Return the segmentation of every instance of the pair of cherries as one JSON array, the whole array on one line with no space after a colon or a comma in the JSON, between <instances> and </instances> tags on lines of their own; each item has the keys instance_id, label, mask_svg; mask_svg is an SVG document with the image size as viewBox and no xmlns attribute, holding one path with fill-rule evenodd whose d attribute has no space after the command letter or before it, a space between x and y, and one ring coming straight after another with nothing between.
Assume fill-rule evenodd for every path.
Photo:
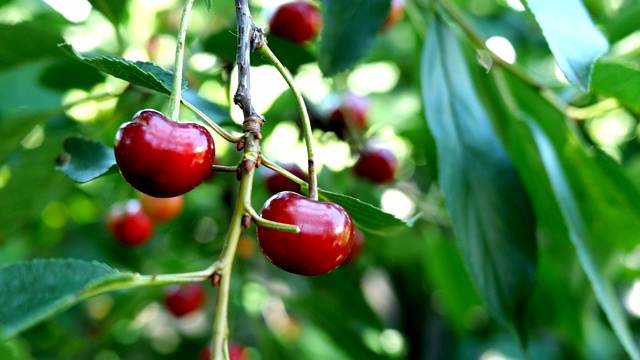
<instances>
[{"instance_id":1,"label":"pair of cherries","mask_svg":"<svg viewBox=\"0 0 640 360\"><path fill-rule=\"evenodd\" d=\"M136 113L131 121L124 124L118 130L115 140L115 158L121 174L130 185L141 192L157 198L163 198L179 196L195 188L210 176L215 157L215 145L210 132L200 124L171 121L158 111L146 109ZM281 223L296 225L300 230L299 234L287 233L264 227L258 227L258 242L263 253L273 264L289 272L304 275L319 275L327 273L338 267L347 257L353 244L354 228L350 217L344 209L336 204L313 200L292 192L284 191L273 196L263 207L261 215L265 219Z\"/></svg>"}]
</instances>

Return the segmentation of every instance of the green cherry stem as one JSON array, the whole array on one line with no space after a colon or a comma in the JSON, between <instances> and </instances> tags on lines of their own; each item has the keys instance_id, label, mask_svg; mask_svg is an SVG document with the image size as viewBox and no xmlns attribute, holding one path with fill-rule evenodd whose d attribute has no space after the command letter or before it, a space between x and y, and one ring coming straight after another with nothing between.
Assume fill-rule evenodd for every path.
<instances>
[{"instance_id":1,"label":"green cherry stem","mask_svg":"<svg viewBox=\"0 0 640 360\"><path fill-rule=\"evenodd\" d=\"M203 112L194 105L190 103L184 99L181 99L182 104L191 111L195 114L205 123L215 131L216 133L229 142L233 143L237 143L243 140L243 136L236 137L229 133L225 130L219 125L212 120Z\"/></svg>"},{"instance_id":2,"label":"green cherry stem","mask_svg":"<svg viewBox=\"0 0 640 360\"><path fill-rule=\"evenodd\" d=\"M261 154L261 164L281 174L290 180L300 185L308 188L308 183L295 175L291 173L277 164L269 160Z\"/></svg>"},{"instance_id":3,"label":"green cherry stem","mask_svg":"<svg viewBox=\"0 0 640 360\"><path fill-rule=\"evenodd\" d=\"M259 226L276 230L289 233L300 233L300 228L295 225L281 223L268 220L261 217L259 215L253 208L250 204L245 204L245 208L246 212L250 215L253 221Z\"/></svg>"},{"instance_id":4,"label":"green cherry stem","mask_svg":"<svg viewBox=\"0 0 640 360\"><path fill-rule=\"evenodd\" d=\"M177 37L176 52L175 56L172 86L168 109L168 118L173 121L178 121L179 119L180 106L181 102L182 80L182 74L185 42L189 16L194 0L187 0L182 14Z\"/></svg>"},{"instance_id":5,"label":"green cherry stem","mask_svg":"<svg viewBox=\"0 0 640 360\"><path fill-rule=\"evenodd\" d=\"M211 358L216 360L223 359L224 352L226 351L226 341L228 333L228 316L229 292L231 277L231 273L234 257L238 242L242 229L242 219L246 211L245 204L248 203L251 197L254 174L254 170L248 172L240 166L242 173L238 197L231 220L224 247L220 259L216 262L223 265L218 274L221 274L215 309L215 315L213 325L213 331L211 345Z\"/></svg>"},{"instance_id":6,"label":"green cherry stem","mask_svg":"<svg viewBox=\"0 0 640 360\"><path fill-rule=\"evenodd\" d=\"M317 176L315 170L315 165L313 145L313 137L308 112L301 93L294 81L293 77L290 73L281 63L275 55L265 43L258 50L279 72L286 82L293 93L300 113L304 137L307 150L308 164L309 188L308 197L314 200L318 200L317 183Z\"/></svg>"}]
</instances>

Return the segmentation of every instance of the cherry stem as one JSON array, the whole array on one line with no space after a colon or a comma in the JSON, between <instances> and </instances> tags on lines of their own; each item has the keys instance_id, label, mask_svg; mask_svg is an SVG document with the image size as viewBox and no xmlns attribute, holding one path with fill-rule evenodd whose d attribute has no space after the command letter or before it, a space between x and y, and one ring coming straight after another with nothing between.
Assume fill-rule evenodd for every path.
<instances>
[{"instance_id":1,"label":"cherry stem","mask_svg":"<svg viewBox=\"0 0 640 360\"><path fill-rule=\"evenodd\" d=\"M94 288L83 294L80 301L96 295L115 290L129 288L153 286L187 283L198 282L204 281L208 279L222 268L224 264L217 261L206 269L199 271L182 273L146 275L136 274L131 278L118 281Z\"/></svg>"},{"instance_id":2,"label":"cherry stem","mask_svg":"<svg viewBox=\"0 0 640 360\"><path fill-rule=\"evenodd\" d=\"M183 62L185 42L189 16L194 0L187 0L182 14L177 37L176 51L174 63L174 67L171 93L168 108L168 118L174 121L179 121L179 116L181 100Z\"/></svg>"},{"instance_id":3,"label":"cherry stem","mask_svg":"<svg viewBox=\"0 0 640 360\"><path fill-rule=\"evenodd\" d=\"M195 114L204 122L216 132L216 133L229 142L233 143L237 143L243 140L243 137L241 136L236 137L229 133L225 130L219 125L212 120L203 112L194 105L190 103L184 99L181 99L182 104Z\"/></svg>"},{"instance_id":4,"label":"cherry stem","mask_svg":"<svg viewBox=\"0 0 640 360\"><path fill-rule=\"evenodd\" d=\"M245 210L251 217L258 227L259 226L289 233L299 233L300 231L299 227L295 225L287 224L276 222L262 218L252 207L249 203L245 203Z\"/></svg>"},{"instance_id":5,"label":"cherry stem","mask_svg":"<svg viewBox=\"0 0 640 360\"><path fill-rule=\"evenodd\" d=\"M307 188L309 187L308 183L277 164L269 160L261 154L261 163L268 168L273 170L281 174L290 180L293 181L299 185L303 186Z\"/></svg>"},{"instance_id":6,"label":"cherry stem","mask_svg":"<svg viewBox=\"0 0 640 360\"><path fill-rule=\"evenodd\" d=\"M275 55L266 44L265 44L258 49L261 54L266 57L269 62L276 68L287 83L295 98L301 118L304 137L307 151L308 165L309 186L308 197L314 200L318 200L317 183L317 177L315 169L315 165L313 145L313 136L309 117L303 96L295 83L292 75L281 63Z\"/></svg>"}]
</instances>

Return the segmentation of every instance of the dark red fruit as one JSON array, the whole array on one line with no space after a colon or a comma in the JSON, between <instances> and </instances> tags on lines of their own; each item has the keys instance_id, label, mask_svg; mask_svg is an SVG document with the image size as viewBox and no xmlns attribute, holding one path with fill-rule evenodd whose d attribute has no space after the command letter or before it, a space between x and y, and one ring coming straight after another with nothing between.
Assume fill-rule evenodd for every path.
<instances>
[{"instance_id":1,"label":"dark red fruit","mask_svg":"<svg viewBox=\"0 0 640 360\"><path fill-rule=\"evenodd\" d=\"M137 246L145 243L152 237L154 230L154 224L147 214L143 212L140 202L134 199L122 204L116 204L109 209L107 216L107 226L111 234L120 242L129 246Z\"/></svg>"},{"instance_id":2,"label":"dark red fruit","mask_svg":"<svg viewBox=\"0 0 640 360\"><path fill-rule=\"evenodd\" d=\"M387 30L397 23L404 15L405 0L391 0L391 4L390 11L385 21L381 27L381 30Z\"/></svg>"},{"instance_id":3,"label":"dark red fruit","mask_svg":"<svg viewBox=\"0 0 640 360\"><path fill-rule=\"evenodd\" d=\"M394 179L397 166L397 160L394 154L387 149L379 148L370 148L361 153L354 167L355 173L359 176L368 179L374 183L379 184L389 183Z\"/></svg>"},{"instance_id":4,"label":"dark red fruit","mask_svg":"<svg viewBox=\"0 0 640 360\"><path fill-rule=\"evenodd\" d=\"M234 343L230 343L228 347L229 360L249 360L248 354L243 346L239 344ZM210 360L211 345L207 347L200 352L199 360Z\"/></svg>"},{"instance_id":5,"label":"dark red fruit","mask_svg":"<svg viewBox=\"0 0 640 360\"><path fill-rule=\"evenodd\" d=\"M364 243L365 237L362 231L357 228L354 228L354 240L352 248L349 254L345 260L344 263L349 263L355 260L359 255L362 249Z\"/></svg>"},{"instance_id":6,"label":"dark red fruit","mask_svg":"<svg viewBox=\"0 0 640 360\"><path fill-rule=\"evenodd\" d=\"M283 175L277 172L273 171L266 178L266 185L269 191L273 194L285 191L300 192L300 185L291 180L287 178ZM286 165L281 165L281 167L300 178L306 181L307 177L301 168L295 164L284 164Z\"/></svg>"},{"instance_id":7,"label":"dark red fruit","mask_svg":"<svg viewBox=\"0 0 640 360\"><path fill-rule=\"evenodd\" d=\"M319 31L322 24L322 20L320 12L318 8L310 3L303 1L293 1L282 5L277 8L270 21L269 29L271 33L288 39L300 44L302 44L314 38Z\"/></svg>"},{"instance_id":8,"label":"dark red fruit","mask_svg":"<svg viewBox=\"0 0 640 360\"><path fill-rule=\"evenodd\" d=\"M143 210L155 223L162 223L171 220L176 217L182 212L184 205L184 200L182 195L180 196L165 198L157 198L141 193L139 199Z\"/></svg>"},{"instance_id":9,"label":"dark red fruit","mask_svg":"<svg viewBox=\"0 0 640 360\"><path fill-rule=\"evenodd\" d=\"M171 121L158 111L147 109L136 113L131 122L124 123L118 130L115 140L115 157L121 174L132 187L150 196L163 198L181 195L196 187L210 175L215 156L215 146L210 133L201 125L194 123L183 123Z\"/></svg>"},{"instance_id":10,"label":"dark red fruit","mask_svg":"<svg viewBox=\"0 0 640 360\"><path fill-rule=\"evenodd\" d=\"M271 197L265 204L260 215L265 219L281 223L296 225L301 229L297 234L284 232L264 227L258 226L257 231L258 242L263 253L273 264L284 270L295 274L311 276L325 274L333 270L343 263L350 251L353 243L354 229L351 218L343 208L336 204L313 200L292 192L281 192Z\"/></svg>"},{"instance_id":11,"label":"dark red fruit","mask_svg":"<svg viewBox=\"0 0 640 360\"><path fill-rule=\"evenodd\" d=\"M361 96L352 93L348 93L343 96L339 105L330 113L329 118L330 127L340 133L346 129L361 131L365 129L367 125L368 114L370 105L368 97Z\"/></svg>"},{"instance_id":12,"label":"dark red fruit","mask_svg":"<svg viewBox=\"0 0 640 360\"><path fill-rule=\"evenodd\" d=\"M165 303L170 312L179 317L189 314L201 308L205 301L206 296L203 287L197 283L188 283L188 284L169 286L171 287L166 288L164 296Z\"/></svg>"}]
</instances>

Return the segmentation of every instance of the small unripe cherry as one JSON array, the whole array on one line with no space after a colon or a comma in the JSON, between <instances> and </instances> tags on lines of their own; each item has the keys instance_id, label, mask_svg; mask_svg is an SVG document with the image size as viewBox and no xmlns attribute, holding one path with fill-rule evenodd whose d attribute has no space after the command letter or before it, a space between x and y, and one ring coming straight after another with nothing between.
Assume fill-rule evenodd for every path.
<instances>
[{"instance_id":1,"label":"small unripe cherry","mask_svg":"<svg viewBox=\"0 0 640 360\"><path fill-rule=\"evenodd\" d=\"M184 207L184 199L182 195L174 197L164 198L158 198L147 195L143 193L140 193L139 198L143 210L155 223L162 223L173 219L181 213Z\"/></svg>"},{"instance_id":2,"label":"small unripe cherry","mask_svg":"<svg viewBox=\"0 0 640 360\"><path fill-rule=\"evenodd\" d=\"M312 4L305 1L294 1L283 4L276 9L270 20L269 30L271 34L277 35L295 42L299 44L303 44L314 38L318 33L322 25L322 20L320 12L318 8Z\"/></svg>"},{"instance_id":3,"label":"small unripe cherry","mask_svg":"<svg viewBox=\"0 0 640 360\"><path fill-rule=\"evenodd\" d=\"M154 224L148 215L143 212L140 202L136 198L123 203L119 203L114 205L109 209L106 220L109 231L117 240L123 244L130 246L139 246L149 241L154 231Z\"/></svg>"},{"instance_id":4,"label":"small unripe cherry","mask_svg":"<svg viewBox=\"0 0 640 360\"><path fill-rule=\"evenodd\" d=\"M164 298L165 304L170 312L177 317L181 317L200 309L204 303L206 298L206 294L204 289L199 283L186 283L188 284L174 285L165 289Z\"/></svg>"},{"instance_id":5,"label":"small unripe cherry","mask_svg":"<svg viewBox=\"0 0 640 360\"><path fill-rule=\"evenodd\" d=\"M380 184L389 183L394 179L397 166L397 160L394 154L389 150L382 148L367 148L360 154L358 159L354 166L354 171L358 176L369 179L372 183Z\"/></svg>"}]
</instances>

